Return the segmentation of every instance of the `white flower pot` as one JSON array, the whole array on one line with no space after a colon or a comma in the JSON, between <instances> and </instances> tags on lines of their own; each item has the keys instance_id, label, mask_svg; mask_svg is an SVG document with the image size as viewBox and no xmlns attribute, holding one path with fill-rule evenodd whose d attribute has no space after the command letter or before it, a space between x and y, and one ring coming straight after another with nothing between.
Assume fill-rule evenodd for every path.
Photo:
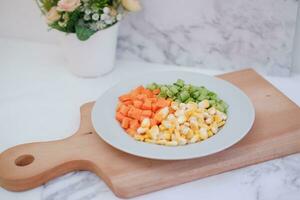
<instances>
[{"instance_id":1,"label":"white flower pot","mask_svg":"<svg viewBox=\"0 0 300 200\"><path fill-rule=\"evenodd\" d=\"M66 64L68 69L73 73L81 77L95 77L103 75L109 72L113 69L115 60L115 56L117 40L118 28L118 23L103 30L98 31L87 40L85 41L81 41L77 38L75 34L69 34L62 38L61 43L62 50L66 60Z\"/></svg>"}]
</instances>

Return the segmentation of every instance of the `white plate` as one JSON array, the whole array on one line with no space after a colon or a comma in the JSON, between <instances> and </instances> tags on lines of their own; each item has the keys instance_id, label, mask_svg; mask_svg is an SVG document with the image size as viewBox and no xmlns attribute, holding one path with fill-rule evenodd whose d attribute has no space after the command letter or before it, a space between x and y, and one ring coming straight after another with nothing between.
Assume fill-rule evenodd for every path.
<instances>
[{"instance_id":1,"label":"white plate","mask_svg":"<svg viewBox=\"0 0 300 200\"><path fill-rule=\"evenodd\" d=\"M138 76L123 80L104 93L96 102L92 112L92 122L96 131L105 142L122 151L138 156L155 159L170 160L176 160L196 158L215 153L225 149L236 143L246 135L252 126L255 116L254 108L248 97L238 88L226 81L220 79L195 72L191 72L178 70L166 71L145 73ZM168 84L175 82L179 78L187 83L199 86L204 86L215 93L229 105L228 112L228 118L224 127L214 136L202 142L180 146L173 147L150 144L143 142L139 142L128 136L115 119L115 111L118 101L118 97L122 94L126 93L140 85L146 85L153 82Z\"/></svg>"}]
</instances>

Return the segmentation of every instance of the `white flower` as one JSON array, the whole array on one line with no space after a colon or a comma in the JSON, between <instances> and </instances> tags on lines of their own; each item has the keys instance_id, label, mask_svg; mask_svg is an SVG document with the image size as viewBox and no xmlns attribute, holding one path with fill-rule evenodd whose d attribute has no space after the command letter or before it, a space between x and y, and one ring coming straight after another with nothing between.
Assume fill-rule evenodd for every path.
<instances>
[{"instance_id":1,"label":"white flower","mask_svg":"<svg viewBox=\"0 0 300 200\"><path fill-rule=\"evenodd\" d=\"M48 12L46 15L46 20L48 24L51 24L60 19L61 16L60 15L57 11L57 7L52 7Z\"/></svg>"},{"instance_id":2,"label":"white flower","mask_svg":"<svg viewBox=\"0 0 300 200\"><path fill-rule=\"evenodd\" d=\"M97 25L97 29L100 30L105 28L107 26L101 21L99 21L95 24Z\"/></svg>"},{"instance_id":3,"label":"white flower","mask_svg":"<svg viewBox=\"0 0 300 200\"><path fill-rule=\"evenodd\" d=\"M84 20L85 20L87 21L91 19L90 16L91 15L84 15Z\"/></svg>"},{"instance_id":4,"label":"white flower","mask_svg":"<svg viewBox=\"0 0 300 200\"><path fill-rule=\"evenodd\" d=\"M58 25L62 27L66 27L68 25L64 22L58 22Z\"/></svg>"},{"instance_id":5,"label":"white flower","mask_svg":"<svg viewBox=\"0 0 300 200\"><path fill-rule=\"evenodd\" d=\"M58 10L61 11L71 12L75 10L75 9L81 5L81 4L80 0L59 0L57 6L58 6Z\"/></svg>"},{"instance_id":6,"label":"white flower","mask_svg":"<svg viewBox=\"0 0 300 200\"><path fill-rule=\"evenodd\" d=\"M90 9L86 9L85 12L86 16L87 15L91 14L92 11Z\"/></svg>"},{"instance_id":7,"label":"white flower","mask_svg":"<svg viewBox=\"0 0 300 200\"><path fill-rule=\"evenodd\" d=\"M109 18L110 17L106 14L101 14L100 18L101 20L105 20Z\"/></svg>"},{"instance_id":8,"label":"white flower","mask_svg":"<svg viewBox=\"0 0 300 200\"><path fill-rule=\"evenodd\" d=\"M112 19L107 19L106 18L105 23L110 25L111 23L112 25L113 21Z\"/></svg>"},{"instance_id":9,"label":"white flower","mask_svg":"<svg viewBox=\"0 0 300 200\"><path fill-rule=\"evenodd\" d=\"M69 16L68 13L64 13L62 17L64 20L64 21L68 21L69 20Z\"/></svg>"},{"instance_id":10,"label":"white flower","mask_svg":"<svg viewBox=\"0 0 300 200\"><path fill-rule=\"evenodd\" d=\"M116 18L118 21L122 20L122 14L118 14L116 17Z\"/></svg>"},{"instance_id":11,"label":"white flower","mask_svg":"<svg viewBox=\"0 0 300 200\"><path fill-rule=\"evenodd\" d=\"M95 31L99 30L98 29L97 27L97 23L91 23L90 25L90 29L91 29Z\"/></svg>"},{"instance_id":12,"label":"white flower","mask_svg":"<svg viewBox=\"0 0 300 200\"><path fill-rule=\"evenodd\" d=\"M94 13L92 16L92 19L96 21L99 19L99 14L98 13Z\"/></svg>"},{"instance_id":13,"label":"white flower","mask_svg":"<svg viewBox=\"0 0 300 200\"><path fill-rule=\"evenodd\" d=\"M110 12L110 8L108 7L104 7L103 10L104 15L105 14L109 14Z\"/></svg>"}]
</instances>

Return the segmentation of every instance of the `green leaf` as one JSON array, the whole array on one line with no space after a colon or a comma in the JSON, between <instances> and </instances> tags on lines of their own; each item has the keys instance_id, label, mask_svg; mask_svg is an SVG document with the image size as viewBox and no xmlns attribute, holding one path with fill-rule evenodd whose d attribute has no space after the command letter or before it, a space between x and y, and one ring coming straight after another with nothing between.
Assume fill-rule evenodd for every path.
<instances>
[{"instance_id":1,"label":"green leaf","mask_svg":"<svg viewBox=\"0 0 300 200\"><path fill-rule=\"evenodd\" d=\"M82 41L84 41L90 38L90 36L94 34L96 32L82 25L76 25L75 27L77 38Z\"/></svg>"},{"instance_id":2,"label":"green leaf","mask_svg":"<svg viewBox=\"0 0 300 200\"><path fill-rule=\"evenodd\" d=\"M75 31L75 29L76 23L77 25L81 16L80 10L76 9L76 10L70 13L68 13L69 19L67 22L66 31L66 32L70 33L74 33Z\"/></svg>"},{"instance_id":3,"label":"green leaf","mask_svg":"<svg viewBox=\"0 0 300 200\"><path fill-rule=\"evenodd\" d=\"M47 11L49 11L54 5L52 1L50 0L44 0L40 1L42 2L42 7Z\"/></svg>"},{"instance_id":4,"label":"green leaf","mask_svg":"<svg viewBox=\"0 0 300 200\"><path fill-rule=\"evenodd\" d=\"M53 24L49 25L51 28L56 29L63 32L67 32L66 28L64 27L62 27L58 25L58 21L54 22Z\"/></svg>"}]
</instances>

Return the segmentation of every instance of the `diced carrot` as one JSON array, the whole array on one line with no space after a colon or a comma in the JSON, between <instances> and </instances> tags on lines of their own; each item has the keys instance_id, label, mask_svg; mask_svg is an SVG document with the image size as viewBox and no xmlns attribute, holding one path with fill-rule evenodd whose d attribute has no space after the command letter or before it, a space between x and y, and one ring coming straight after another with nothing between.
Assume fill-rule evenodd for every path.
<instances>
[{"instance_id":1,"label":"diced carrot","mask_svg":"<svg viewBox=\"0 0 300 200\"><path fill-rule=\"evenodd\" d=\"M118 112L116 112L116 116L115 116L118 121L121 122L122 122L122 121L125 117L125 116Z\"/></svg>"},{"instance_id":2,"label":"diced carrot","mask_svg":"<svg viewBox=\"0 0 300 200\"><path fill-rule=\"evenodd\" d=\"M137 108L141 108L143 103L142 101L138 100L134 100L133 102L133 106Z\"/></svg>"},{"instance_id":3,"label":"diced carrot","mask_svg":"<svg viewBox=\"0 0 300 200\"><path fill-rule=\"evenodd\" d=\"M122 104L121 102L118 102L116 109L116 113L117 112L119 111Z\"/></svg>"},{"instance_id":4,"label":"diced carrot","mask_svg":"<svg viewBox=\"0 0 300 200\"><path fill-rule=\"evenodd\" d=\"M128 112L128 116L134 119L139 119L141 115L142 111L142 110L139 109L134 107L131 107Z\"/></svg>"},{"instance_id":5,"label":"diced carrot","mask_svg":"<svg viewBox=\"0 0 300 200\"><path fill-rule=\"evenodd\" d=\"M152 103L156 103L157 102L157 98L155 97L151 97L153 98L148 98Z\"/></svg>"},{"instance_id":6,"label":"diced carrot","mask_svg":"<svg viewBox=\"0 0 300 200\"><path fill-rule=\"evenodd\" d=\"M169 114L174 114L176 110L175 110L170 107L169 108Z\"/></svg>"},{"instance_id":7,"label":"diced carrot","mask_svg":"<svg viewBox=\"0 0 300 200\"><path fill-rule=\"evenodd\" d=\"M139 86L132 91L135 92L139 94L140 94L146 89L142 86L143 85Z\"/></svg>"},{"instance_id":8,"label":"diced carrot","mask_svg":"<svg viewBox=\"0 0 300 200\"><path fill-rule=\"evenodd\" d=\"M155 118L154 117L156 113L154 111L153 113L152 111L151 118Z\"/></svg>"},{"instance_id":9,"label":"diced carrot","mask_svg":"<svg viewBox=\"0 0 300 200\"><path fill-rule=\"evenodd\" d=\"M133 119L135 120L131 120L130 123L130 129L132 129L137 130L137 129L140 125L138 121L139 120Z\"/></svg>"},{"instance_id":10,"label":"diced carrot","mask_svg":"<svg viewBox=\"0 0 300 200\"><path fill-rule=\"evenodd\" d=\"M122 101L132 100L131 99L131 95L129 94L126 94L119 96L119 100Z\"/></svg>"},{"instance_id":11,"label":"diced carrot","mask_svg":"<svg viewBox=\"0 0 300 200\"><path fill-rule=\"evenodd\" d=\"M127 114L130 118L131 116L132 118L133 114L135 108L134 107L130 107L130 108Z\"/></svg>"},{"instance_id":12,"label":"diced carrot","mask_svg":"<svg viewBox=\"0 0 300 200\"><path fill-rule=\"evenodd\" d=\"M151 110L152 103L151 100L147 99L146 98L142 106L142 109L147 110Z\"/></svg>"},{"instance_id":13,"label":"diced carrot","mask_svg":"<svg viewBox=\"0 0 300 200\"><path fill-rule=\"evenodd\" d=\"M157 113L155 114L153 119L154 119L159 122L162 122L163 121L163 117L161 116L162 115Z\"/></svg>"},{"instance_id":14,"label":"diced carrot","mask_svg":"<svg viewBox=\"0 0 300 200\"><path fill-rule=\"evenodd\" d=\"M129 107L125 105L121 105L119 112L124 115L126 116L129 110Z\"/></svg>"},{"instance_id":15,"label":"diced carrot","mask_svg":"<svg viewBox=\"0 0 300 200\"><path fill-rule=\"evenodd\" d=\"M158 95L160 93L160 89L158 88L154 90L151 92L155 95Z\"/></svg>"},{"instance_id":16,"label":"diced carrot","mask_svg":"<svg viewBox=\"0 0 300 200\"><path fill-rule=\"evenodd\" d=\"M167 106L170 106L172 102L172 99L167 99L165 100L167 104Z\"/></svg>"},{"instance_id":17,"label":"diced carrot","mask_svg":"<svg viewBox=\"0 0 300 200\"><path fill-rule=\"evenodd\" d=\"M127 129L129 126L130 118L125 117L125 119L124 117L121 124L122 128Z\"/></svg>"},{"instance_id":18,"label":"diced carrot","mask_svg":"<svg viewBox=\"0 0 300 200\"><path fill-rule=\"evenodd\" d=\"M142 122L145 118L149 118L148 117L141 115L139 119L139 120L142 124Z\"/></svg>"},{"instance_id":19,"label":"diced carrot","mask_svg":"<svg viewBox=\"0 0 300 200\"><path fill-rule=\"evenodd\" d=\"M150 125L151 127L157 125L158 123L158 121L153 118L151 118L150 121Z\"/></svg>"},{"instance_id":20,"label":"diced carrot","mask_svg":"<svg viewBox=\"0 0 300 200\"><path fill-rule=\"evenodd\" d=\"M142 111L143 110L137 109L136 110L134 113L134 114L133 118L138 120L140 118Z\"/></svg>"},{"instance_id":21,"label":"diced carrot","mask_svg":"<svg viewBox=\"0 0 300 200\"><path fill-rule=\"evenodd\" d=\"M153 112L156 112L159 108L156 103L153 103L151 109Z\"/></svg>"},{"instance_id":22,"label":"diced carrot","mask_svg":"<svg viewBox=\"0 0 300 200\"><path fill-rule=\"evenodd\" d=\"M145 94L146 94L148 98L154 97L153 96L153 94L151 90L145 89L142 91L144 95Z\"/></svg>"},{"instance_id":23,"label":"diced carrot","mask_svg":"<svg viewBox=\"0 0 300 200\"><path fill-rule=\"evenodd\" d=\"M150 110L143 110L142 112L142 116L149 117L153 116L152 115L152 111Z\"/></svg>"},{"instance_id":24,"label":"diced carrot","mask_svg":"<svg viewBox=\"0 0 300 200\"><path fill-rule=\"evenodd\" d=\"M163 98L159 98L156 104L157 104L158 107L161 108L168 106L169 103L164 99Z\"/></svg>"},{"instance_id":25,"label":"diced carrot","mask_svg":"<svg viewBox=\"0 0 300 200\"><path fill-rule=\"evenodd\" d=\"M133 103L133 101L131 100L127 100L123 102L123 104L128 105L132 105Z\"/></svg>"},{"instance_id":26,"label":"diced carrot","mask_svg":"<svg viewBox=\"0 0 300 200\"><path fill-rule=\"evenodd\" d=\"M145 94L140 94L136 96L136 99L141 100L147 99L147 95Z\"/></svg>"},{"instance_id":27,"label":"diced carrot","mask_svg":"<svg viewBox=\"0 0 300 200\"><path fill-rule=\"evenodd\" d=\"M126 131L129 135L134 136L136 134L136 130L134 129L129 128L127 129L126 130Z\"/></svg>"}]
</instances>

